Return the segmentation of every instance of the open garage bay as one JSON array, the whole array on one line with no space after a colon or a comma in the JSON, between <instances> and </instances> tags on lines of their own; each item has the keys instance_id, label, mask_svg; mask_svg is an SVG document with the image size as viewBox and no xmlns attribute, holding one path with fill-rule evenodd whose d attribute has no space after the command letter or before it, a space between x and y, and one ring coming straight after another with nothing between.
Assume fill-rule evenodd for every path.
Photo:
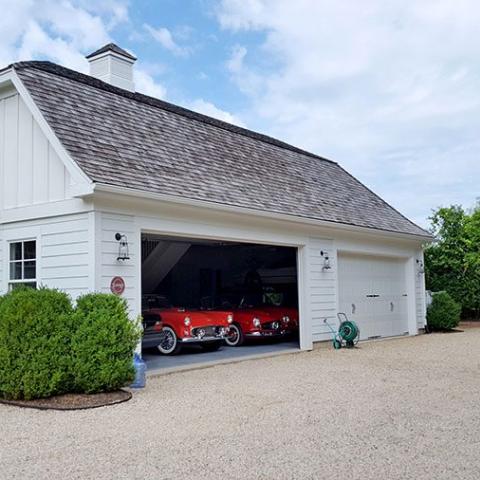
<instances>
[{"instance_id":1,"label":"open garage bay","mask_svg":"<svg viewBox=\"0 0 480 480\"><path fill-rule=\"evenodd\" d=\"M172 368L207 362L224 361L229 358L240 358L258 354L262 355L297 348L299 322L297 268L297 249L292 247L229 242L194 238L172 237L151 233L142 233L142 308L145 330L143 345L143 355L150 369Z\"/></svg>"}]
</instances>

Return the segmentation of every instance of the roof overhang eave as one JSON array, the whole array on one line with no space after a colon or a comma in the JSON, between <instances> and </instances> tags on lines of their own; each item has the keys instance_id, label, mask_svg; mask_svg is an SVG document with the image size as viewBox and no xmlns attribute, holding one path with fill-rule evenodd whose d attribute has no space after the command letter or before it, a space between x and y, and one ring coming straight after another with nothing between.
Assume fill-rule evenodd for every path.
<instances>
[{"instance_id":1,"label":"roof overhang eave","mask_svg":"<svg viewBox=\"0 0 480 480\"><path fill-rule=\"evenodd\" d=\"M167 203L202 208L207 208L228 213L235 213L279 220L320 227L366 234L373 234L391 238L409 240L413 240L418 242L429 243L433 241L433 237L426 233L425 235L419 234L405 233L360 226L293 215L285 214L262 210L230 205L221 203L152 192L126 187L102 183L95 183L92 193L114 194L134 197L139 199L159 201Z\"/></svg>"}]
</instances>

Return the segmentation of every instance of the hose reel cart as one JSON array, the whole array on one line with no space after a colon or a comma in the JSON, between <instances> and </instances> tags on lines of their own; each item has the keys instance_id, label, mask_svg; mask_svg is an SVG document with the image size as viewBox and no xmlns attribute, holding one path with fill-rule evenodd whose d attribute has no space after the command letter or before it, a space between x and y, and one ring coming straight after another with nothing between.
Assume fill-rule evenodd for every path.
<instances>
[{"instance_id":1,"label":"hose reel cart","mask_svg":"<svg viewBox=\"0 0 480 480\"><path fill-rule=\"evenodd\" d=\"M332 337L332 342L334 349L339 349L343 347L352 348L358 343L360 336L360 330L357 324L353 320L349 320L345 313L338 313L337 315L339 322L339 326L337 332L332 326L325 317L324 322L330 330Z\"/></svg>"}]
</instances>

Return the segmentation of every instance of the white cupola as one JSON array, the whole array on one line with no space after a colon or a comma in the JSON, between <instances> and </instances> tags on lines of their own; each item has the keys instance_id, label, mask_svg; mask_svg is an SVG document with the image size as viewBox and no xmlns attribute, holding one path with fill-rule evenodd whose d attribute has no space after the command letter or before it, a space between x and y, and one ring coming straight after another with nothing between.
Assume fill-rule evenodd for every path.
<instances>
[{"instance_id":1,"label":"white cupola","mask_svg":"<svg viewBox=\"0 0 480 480\"><path fill-rule=\"evenodd\" d=\"M110 43L90 54L86 57L90 65L90 75L98 79L120 88L135 92L135 87L133 77L133 65L137 58L113 43Z\"/></svg>"}]
</instances>

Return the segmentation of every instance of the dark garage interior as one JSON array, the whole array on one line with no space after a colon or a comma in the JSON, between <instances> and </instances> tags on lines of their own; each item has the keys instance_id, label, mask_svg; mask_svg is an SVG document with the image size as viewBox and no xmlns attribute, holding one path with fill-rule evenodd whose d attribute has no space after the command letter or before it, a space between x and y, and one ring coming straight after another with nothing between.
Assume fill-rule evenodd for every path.
<instances>
[{"instance_id":1,"label":"dark garage interior","mask_svg":"<svg viewBox=\"0 0 480 480\"><path fill-rule=\"evenodd\" d=\"M142 307L144 320L160 300L161 307L167 306L178 312L187 311L194 318L196 311L207 312L219 309L233 311L233 318L247 302L251 312L266 306L298 313L297 254L297 248L289 247L229 242L165 236L145 232L142 236ZM288 347L298 347L298 333L284 338L260 338L248 339L240 348L232 348L226 344L214 352L207 352L195 345L183 347L180 355L171 356L163 355L154 347L144 348L144 355L150 367L166 368L194 362L202 362L230 356L250 355Z\"/></svg>"}]
</instances>

